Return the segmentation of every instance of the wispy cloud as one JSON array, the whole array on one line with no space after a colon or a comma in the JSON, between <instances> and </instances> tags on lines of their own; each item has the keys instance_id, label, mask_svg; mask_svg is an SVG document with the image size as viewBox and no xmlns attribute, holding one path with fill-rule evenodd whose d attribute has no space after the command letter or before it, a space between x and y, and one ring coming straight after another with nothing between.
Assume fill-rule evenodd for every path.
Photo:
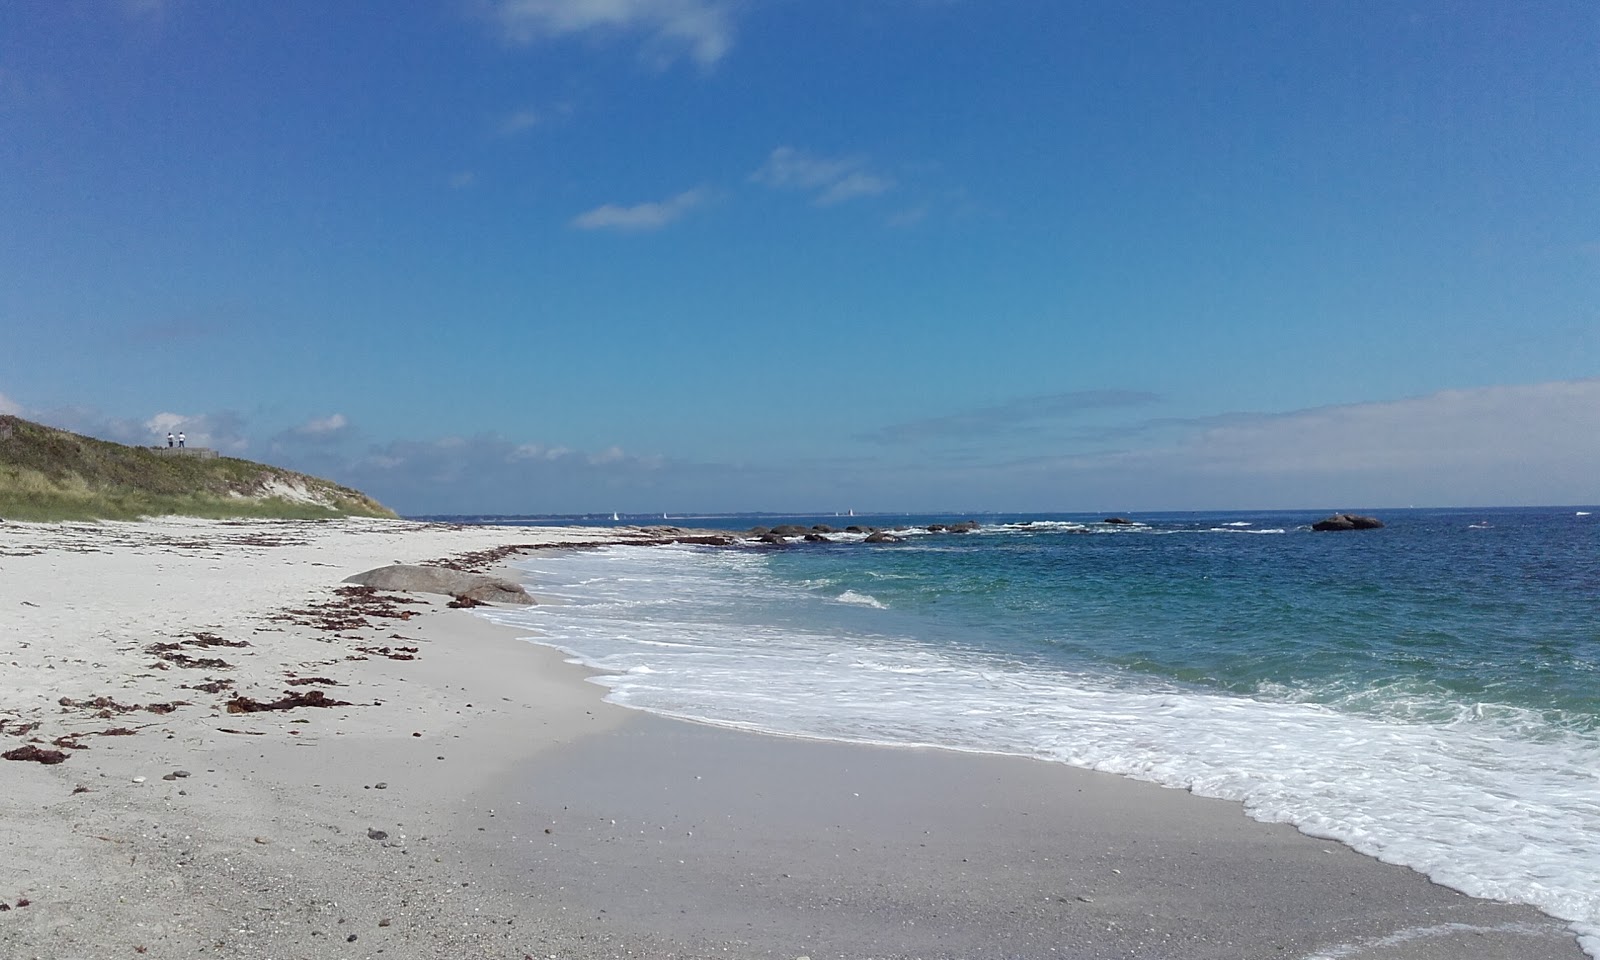
<instances>
[{"instance_id":1,"label":"wispy cloud","mask_svg":"<svg viewBox=\"0 0 1600 960\"><path fill-rule=\"evenodd\" d=\"M305 462L364 490L404 512L526 513L544 511L615 509L619 501L640 502L642 490L650 490L665 461L659 457L634 455L616 446L590 452L533 443L518 443L495 434L464 437L455 436L426 440L402 440L376 446L355 455L310 459Z\"/></svg>"},{"instance_id":2,"label":"wispy cloud","mask_svg":"<svg viewBox=\"0 0 1600 960\"><path fill-rule=\"evenodd\" d=\"M1231 506L1254 507L1579 503L1594 501L1600 471L1600 379L1444 391L1403 400L1330 406L1280 413L1233 413L1190 420L1152 421L1161 440L1133 448L1062 456L1045 456L992 465L984 482L1027 488L1030 484L1097 493L1100 502L1172 508ZM1127 436L1146 439L1135 425Z\"/></svg>"},{"instance_id":3,"label":"wispy cloud","mask_svg":"<svg viewBox=\"0 0 1600 960\"><path fill-rule=\"evenodd\" d=\"M1026 425L1062 420L1091 410L1138 407L1156 402L1161 398L1154 393L1126 390L1092 390L1019 398L1002 404L959 413L890 425L858 436L862 440L885 444L900 444L940 439L982 437L1011 432Z\"/></svg>"},{"instance_id":4,"label":"wispy cloud","mask_svg":"<svg viewBox=\"0 0 1600 960\"><path fill-rule=\"evenodd\" d=\"M513 112L502 119L498 127L498 133L502 136L513 136L526 131L539 124L541 120L540 115L531 109L522 109Z\"/></svg>"},{"instance_id":5,"label":"wispy cloud","mask_svg":"<svg viewBox=\"0 0 1600 960\"><path fill-rule=\"evenodd\" d=\"M810 192L816 205L828 206L856 198L881 194L895 187L894 179L869 171L865 160L858 158L828 158L805 152L789 146L781 146L774 149L760 168L750 174L749 180L777 189L786 189Z\"/></svg>"},{"instance_id":6,"label":"wispy cloud","mask_svg":"<svg viewBox=\"0 0 1600 960\"><path fill-rule=\"evenodd\" d=\"M450 188L454 190L459 190L466 189L474 185L476 181L476 175L472 170L456 172L449 177L447 183Z\"/></svg>"},{"instance_id":7,"label":"wispy cloud","mask_svg":"<svg viewBox=\"0 0 1600 960\"><path fill-rule=\"evenodd\" d=\"M23 414L23 408L17 403L4 394L0 392L0 415L14 415L19 416Z\"/></svg>"},{"instance_id":8,"label":"wispy cloud","mask_svg":"<svg viewBox=\"0 0 1600 960\"><path fill-rule=\"evenodd\" d=\"M631 206L607 204L582 213L573 219L572 225L583 230L616 230L628 232L643 232L661 229L707 201L711 195L708 189L702 187L686 191L663 201L642 203Z\"/></svg>"},{"instance_id":9,"label":"wispy cloud","mask_svg":"<svg viewBox=\"0 0 1600 960\"><path fill-rule=\"evenodd\" d=\"M716 64L733 45L734 29L728 4L711 0L489 0L490 15L505 40L524 45L538 40L601 31L644 34L655 57L665 63L685 53L704 69Z\"/></svg>"}]
</instances>

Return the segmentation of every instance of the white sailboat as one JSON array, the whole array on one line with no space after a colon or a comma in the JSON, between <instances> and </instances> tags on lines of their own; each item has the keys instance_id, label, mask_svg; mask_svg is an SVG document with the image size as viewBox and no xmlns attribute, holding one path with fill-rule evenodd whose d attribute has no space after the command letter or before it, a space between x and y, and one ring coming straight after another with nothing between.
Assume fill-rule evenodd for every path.
<instances>
[{"instance_id":1,"label":"white sailboat","mask_svg":"<svg viewBox=\"0 0 1600 960\"><path fill-rule=\"evenodd\" d=\"M614 521L619 521L620 519L618 513L614 511L613 515L611 519Z\"/></svg>"}]
</instances>

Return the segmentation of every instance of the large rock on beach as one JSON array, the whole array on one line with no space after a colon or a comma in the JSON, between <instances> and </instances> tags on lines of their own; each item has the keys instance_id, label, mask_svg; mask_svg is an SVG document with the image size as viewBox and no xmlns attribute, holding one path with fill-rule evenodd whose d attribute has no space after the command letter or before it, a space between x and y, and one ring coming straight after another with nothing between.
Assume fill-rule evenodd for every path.
<instances>
[{"instance_id":1,"label":"large rock on beach","mask_svg":"<svg viewBox=\"0 0 1600 960\"><path fill-rule=\"evenodd\" d=\"M1385 525L1375 517L1351 514L1339 513L1312 524L1313 531L1338 531L1372 529L1381 528Z\"/></svg>"},{"instance_id":2,"label":"large rock on beach","mask_svg":"<svg viewBox=\"0 0 1600 960\"><path fill-rule=\"evenodd\" d=\"M397 563L348 577L344 582L387 590L447 595L485 602L533 606L534 600L521 585L507 579L431 566L401 564Z\"/></svg>"}]
</instances>

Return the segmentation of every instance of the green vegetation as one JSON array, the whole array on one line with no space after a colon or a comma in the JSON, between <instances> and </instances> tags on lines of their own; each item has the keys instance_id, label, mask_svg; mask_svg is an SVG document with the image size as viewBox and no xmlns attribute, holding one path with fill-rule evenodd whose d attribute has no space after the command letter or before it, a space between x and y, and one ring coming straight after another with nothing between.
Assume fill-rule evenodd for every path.
<instances>
[{"instance_id":1,"label":"green vegetation","mask_svg":"<svg viewBox=\"0 0 1600 960\"><path fill-rule=\"evenodd\" d=\"M360 492L316 477L236 458L176 455L94 439L9 416L0 416L0 519L39 521L125 519L164 515L181 515L212 518L256 517L309 519L351 515L393 517L393 512Z\"/></svg>"}]
</instances>

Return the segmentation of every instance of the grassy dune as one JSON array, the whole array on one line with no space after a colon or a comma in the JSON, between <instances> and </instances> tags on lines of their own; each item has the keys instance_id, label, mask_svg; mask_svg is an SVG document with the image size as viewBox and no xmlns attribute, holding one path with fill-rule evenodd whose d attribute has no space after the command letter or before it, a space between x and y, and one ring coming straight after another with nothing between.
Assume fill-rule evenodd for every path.
<instances>
[{"instance_id":1,"label":"grassy dune","mask_svg":"<svg viewBox=\"0 0 1600 960\"><path fill-rule=\"evenodd\" d=\"M322 479L250 461L224 457L209 459L168 455L70 433L11 416L0 416L0 519L40 521L124 519L173 514L214 518L236 517L319 518L347 515L394 516L392 511L358 491Z\"/></svg>"}]
</instances>

